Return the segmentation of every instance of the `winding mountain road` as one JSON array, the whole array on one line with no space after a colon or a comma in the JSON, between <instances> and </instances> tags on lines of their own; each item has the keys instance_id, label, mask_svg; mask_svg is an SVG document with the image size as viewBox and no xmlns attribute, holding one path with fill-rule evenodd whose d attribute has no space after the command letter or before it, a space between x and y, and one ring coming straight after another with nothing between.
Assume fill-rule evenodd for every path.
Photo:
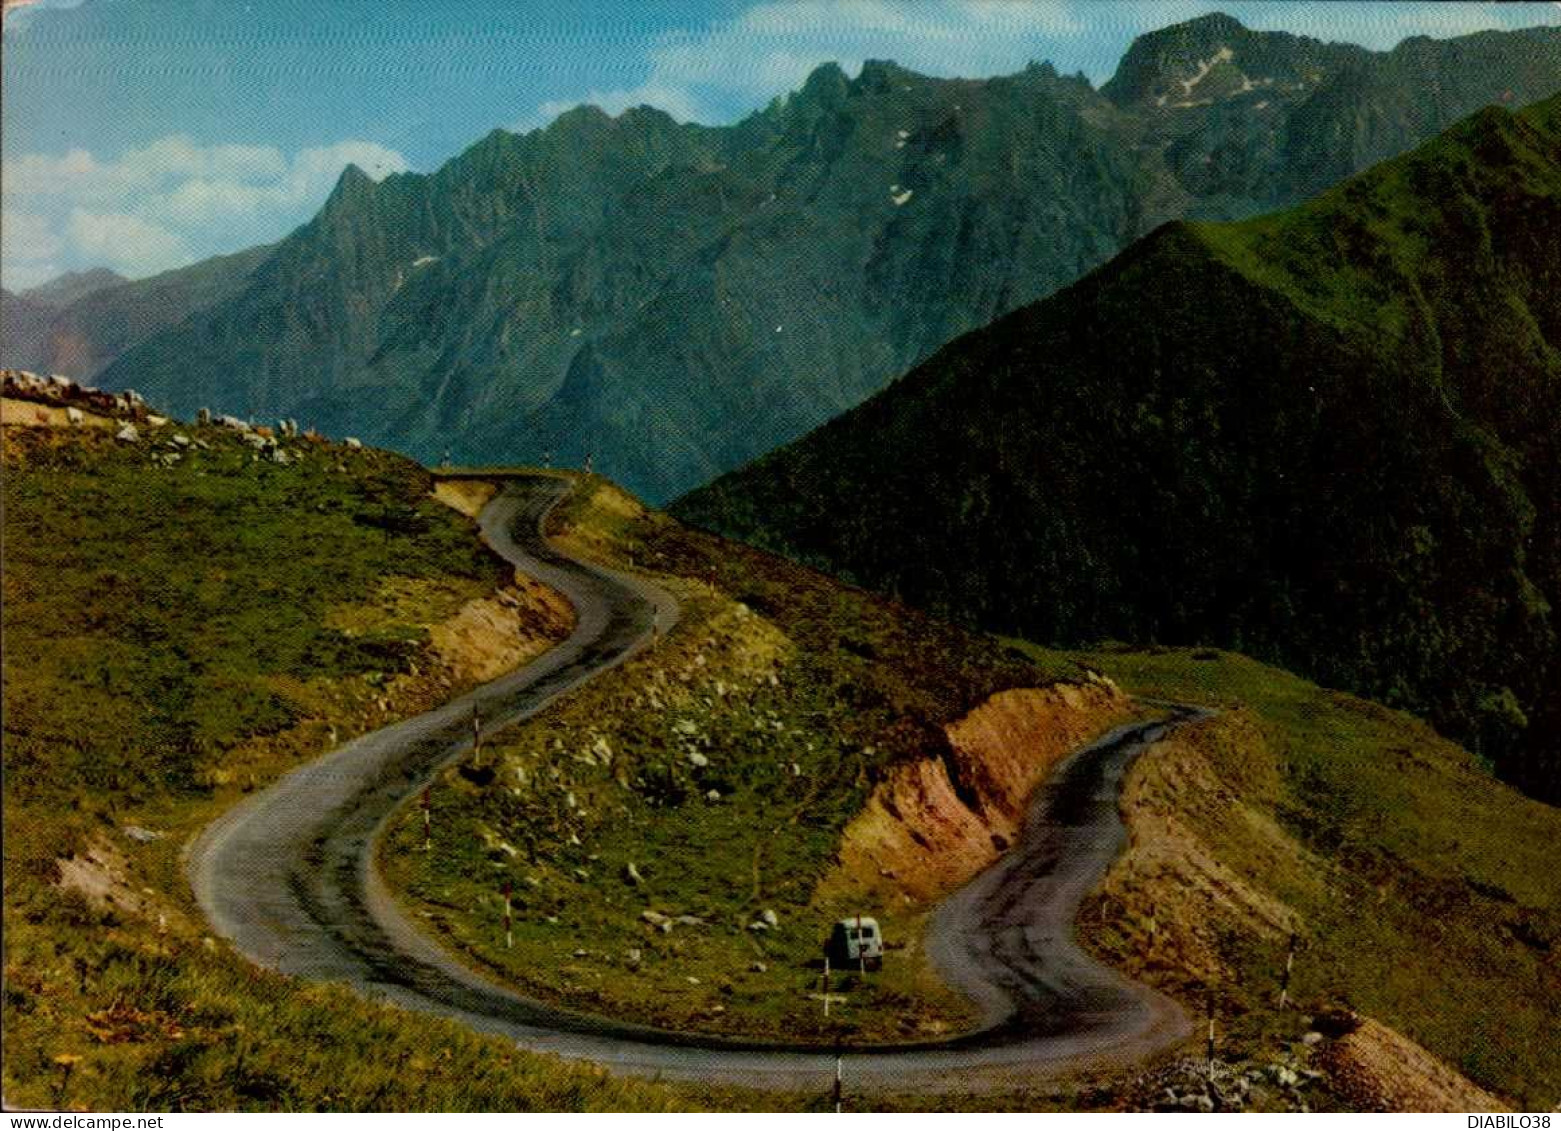
<instances>
[{"instance_id":1,"label":"winding mountain road","mask_svg":"<svg viewBox=\"0 0 1561 1131\"><path fill-rule=\"evenodd\" d=\"M300 977L344 982L369 997L452 1018L520 1045L643 1075L789 1090L826 1091L836 1071L833 1051L672 1033L562 1009L522 997L463 965L422 932L391 897L373 865L373 844L393 813L449 760L468 750L474 706L490 731L511 724L650 644L654 618L666 630L678 617L674 598L643 580L569 558L546 543L540 524L571 487L566 479L538 476L514 480L484 509L479 520L484 539L517 568L562 592L577 609L573 635L530 664L425 715L361 736L288 775L224 813L190 845L186 865L198 902L219 933L254 963ZM1104 874L1126 839L1116 802L1121 777L1137 753L1181 721L1175 716L1161 722L1123 727L1069 757L1035 799L1026 826L1009 853L937 908L926 939L930 955L951 985L969 994L983 1010L980 1032L945 1042L849 1052L845 1058L847 1088L913 1092L962 1091L1033 1083L1038 1076L1129 1061L1186 1037L1190 1022L1172 1001L1087 957L1073 941L1072 923L1081 901Z\"/></svg>"}]
</instances>

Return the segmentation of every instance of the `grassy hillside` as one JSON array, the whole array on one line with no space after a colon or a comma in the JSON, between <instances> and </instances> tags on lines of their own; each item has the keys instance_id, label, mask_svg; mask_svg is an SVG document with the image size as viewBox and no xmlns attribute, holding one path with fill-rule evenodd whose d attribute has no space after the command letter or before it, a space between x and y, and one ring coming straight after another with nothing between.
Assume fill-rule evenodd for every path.
<instances>
[{"instance_id":1,"label":"grassy hillside","mask_svg":"<svg viewBox=\"0 0 1561 1131\"><path fill-rule=\"evenodd\" d=\"M827 1041L841 1031L859 1040L920 1038L957 1030L972 1018L966 1005L938 985L916 946L928 900L876 895L868 902L838 876L844 830L896 764L927 758L955 762L944 726L1000 690L1048 683L1076 666L1038 664L986 637L970 635L773 557L690 530L599 481L559 518L558 537L583 555L648 570L678 595L682 621L657 647L589 684L491 745L482 766L447 771L431 791L432 851L424 853L422 813L409 805L385 843L381 865L418 914L472 961L547 1000L681 1029ZM848 996L826 1020L817 997L823 941L835 919L854 912L877 915L895 948L881 973L833 986ZM1100 732L1127 713L1121 701L1078 712L1083 737ZM515 948L505 948L501 893L514 887Z\"/></svg>"},{"instance_id":2,"label":"grassy hillside","mask_svg":"<svg viewBox=\"0 0 1561 1131\"><path fill-rule=\"evenodd\" d=\"M1561 886L1554 883L1551 847L1561 835L1561 814L1489 779L1472 757L1412 718L1226 652L1158 650L1149 653L1103 652L1085 657L1141 694L1219 706L1224 714L1150 750L1131 771L1122 797L1132 836L1130 848L1079 920L1085 937L1101 955L1186 1001L1198 1003L1212 990L1218 1003L1224 1056L1249 1054L1299 1038L1309 1016L1350 1008L1411 1038L1477 1083L1528 1110L1551 1110L1561 1098L1561 1048L1553 1038L1554 1018L1561 1014ZM1299 938L1288 1014L1274 1008L1291 931ZM1356 1038L1346 1037L1318 1049L1318 1060L1349 1070ZM1370 1101L1345 1090L1340 1099L1356 1105Z\"/></svg>"},{"instance_id":3,"label":"grassy hillside","mask_svg":"<svg viewBox=\"0 0 1561 1131\"><path fill-rule=\"evenodd\" d=\"M864 407L676 504L674 514L798 557L936 612L1059 644L1111 639L1229 645L1422 714L1490 760L1502 776L1539 796L1561 799L1561 669L1554 606L1561 596L1561 99L1516 114L1488 109L1411 154L1376 168L1299 209L1240 224L1171 224L1070 289L957 341Z\"/></svg>"},{"instance_id":4,"label":"grassy hillside","mask_svg":"<svg viewBox=\"0 0 1561 1131\"><path fill-rule=\"evenodd\" d=\"M1561 817L1490 778L1473 757L1413 718L1230 653L1162 649L1055 652L1015 643L1034 662L788 563L685 528L602 483L562 514L555 534L580 554L649 571L683 600L686 620L655 649L491 744L483 766L451 769L432 791L433 850L425 854L415 806L393 827L380 863L430 929L477 965L551 1001L689 1030L821 1039L843 1030L855 1041L929 1036L956 1028L970 1016L922 967L916 949L926 907L951 887L935 870L964 851L945 832L978 803L965 794L939 810L913 814L907 794L885 789L908 761L949 757L950 721L1002 688L1103 671L1140 695L1216 706L1222 714L1151 750L1132 771L1123 801L1132 847L1080 915L1080 931L1096 953L1200 1011L1211 989L1218 1003L1221 1071L1262 1073L1246 1106L1343 1110L1433 1102L1490 1104L1475 1085L1527 1107L1553 1105L1561 1076L1545 1030L1561 999L1561 903L1542 863ZM882 974L835 984L848 996L826 1024L817 998L817 948L832 918L866 905L897 944ZM1163 1103L1153 1076L1109 1077L987 1099L1006 1107L1138 1107ZM881 872L856 847L853 830L888 801L921 839ZM1301 940L1288 1010L1274 1004L1290 931ZM1391 1092L1361 1082L1385 1055L1409 1065ZM972 789L1000 768L988 749L955 780ZM1295 1090L1272 1082L1279 1065L1320 1074ZM502 891L514 891L515 947L503 942ZM750 931L764 909L776 910L780 931ZM646 910L673 920L669 931L645 919Z\"/></svg>"},{"instance_id":5,"label":"grassy hillside","mask_svg":"<svg viewBox=\"0 0 1561 1131\"><path fill-rule=\"evenodd\" d=\"M1312 1015L1346 1004L1410 1036L1482 1084L1534 1107L1555 1103L1557 1069L1544 1028L1557 1009L1561 914L1542 856L1559 831L1553 812L1491 782L1468 757L1410 719L1230 655L1188 652L1055 654L968 634L775 558L688 529L596 481L559 516L556 535L578 553L651 572L678 592L685 619L660 645L489 746L484 765L453 769L434 787L435 851L423 854L417 813L392 829L382 863L449 946L534 992L563 1002L693 1029L865 1040L946 1033L969 1016L928 974L915 949L925 902L888 899L907 875L841 876L854 819L907 762L930 757L979 794L982 768L953 746L949 724L996 693L1102 668L1142 693L1221 705L1222 718L1146 755L1128 784L1133 847L1081 921L1100 953L1193 1003L1217 987L1224 1059L1265 1065L1298 1042ZM367 1005L348 992L257 971L212 938L187 893L178 851L220 809L326 745L460 692L476 669L463 616L509 578L454 511L430 502L425 472L388 454L299 442L300 463L270 465L221 430L187 430L200 443L172 465L174 425L130 446L99 430L5 428L5 896L4 1091L11 1103L96 1108L538 1109L805 1106L821 1098L670 1089L524 1054L456 1026ZM865 891L895 944L883 974L834 982L847 996L824 1026L811 963L830 920L861 907ZM1131 1080L1102 1079L936 1105L1090 1108L1155 1104L1158 1091ZM546 596L523 590L516 628L533 651L562 628ZM1276 1017L1269 998L1290 926L1303 936L1291 1014ZM498 903L506 878L516 893L516 948L503 948ZM1305 1093L1321 1106L1367 1105L1327 1077ZM1349 1039L1328 1039L1307 1063L1357 1056ZM1104 726L1120 707L1079 715L1078 726ZM748 929L771 909L779 930ZM469 510L482 494L446 492Z\"/></svg>"},{"instance_id":6,"label":"grassy hillside","mask_svg":"<svg viewBox=\"0 0 1561 1131\"><path fill-rule=\"evenodd\" d=\"M260 461L229 432L187 429L188 448L174 446L175 425L120 444L112 430L4 428L4 999L4 1094L10 1104L108 1109L486 1109L663 1108L674 1102L667 1090L525 1055L457 1027L367 1005L343 989L298 983L256 969L213 940L190 898L178 856L183 843L227 804L331 744L462 691L467 656L441 648L444 627L509 580L509 570L480 545L469 522L428 498L428 474L398 456L299 441L289 466ZM535 649L561 627L547 601L531 601L516 621Z\"/></svg>"}]
</instances>

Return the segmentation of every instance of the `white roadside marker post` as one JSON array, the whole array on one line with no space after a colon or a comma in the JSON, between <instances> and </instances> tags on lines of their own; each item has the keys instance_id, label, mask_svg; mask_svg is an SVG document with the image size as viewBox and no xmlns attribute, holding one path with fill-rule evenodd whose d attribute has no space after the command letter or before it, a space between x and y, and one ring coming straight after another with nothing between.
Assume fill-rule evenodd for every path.
<instances>
[{"instance_id":1,"label":"white roadside marker post","mask_svg":"<svg viewBox=\"0 0 1561 1131\"><path fill-rule=\"evenodd\" d=\"M513 949L512 910L512 881L506 880L504 891L504 914L506 945L506 949Z\"/></svg>"},{"instance_id":2,"label":"white roadside marker post","mask_svg":"<svg viewBox=\"0 0 1561 1131\"><path fill-rule=\"evenodd\" d=\"M1212 990L1207 994L1207 1057L1209 1078L1213 1079L1215 1064L1215 1002Z\"/></svg>"},{"instance_id":3,"label":"white roadside marker post","mask_svg":"<svg viewBox=\"0 0 1561 1131\"><path fill-rule=\"evenodd\" d=\"M835 1071L833 1093L834 1104L836 1114L841 1113L843 1108L843 1058L841 1040L837 1036L835 1051Z\"/></svg>"},{"instance_id":4,"label":"white roadside marker post","mask_svg":"<svg viewBox=\"0 0 1561 1131\"><path fill-rule=\"evenodd\" d=\"M424 831L424 852L431 852L431 827L430 794L429 788L424 789L421 801Z\"/></svg>"},{"instance_id":5,"label":"white roadside marker post","mask_svg":"<svg viewBox=\"0 0 1561 1131\"><path fill-rule=\"evenodd\" d=\"M481 724L478 710L474 705L472 717L474 766L481 767Z\"/></svg>"},{"instance_id":6,"label":"white roadside marker post","mask_svg":"<svg viewBox=\"0 0 1561 1131\"><path fill-rule=\"evenodd\" d=\"M1281 983L1278 1005L1280 1011L1286 1010L1288 1002L1288 991L1293 969L1297 941L1297 932L1292 930L1289 939L1286 961Z\"/></svg>"}]
</instances>

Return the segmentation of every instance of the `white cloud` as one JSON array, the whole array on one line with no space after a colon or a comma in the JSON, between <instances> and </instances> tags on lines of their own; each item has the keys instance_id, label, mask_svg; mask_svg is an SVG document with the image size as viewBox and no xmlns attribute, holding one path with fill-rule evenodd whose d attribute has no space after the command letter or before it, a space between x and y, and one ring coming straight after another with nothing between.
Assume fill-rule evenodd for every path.
<instances>
[{"instance_id":1,"label":"white cloud","mask_svg":"<svg viewBox=\"0 0 1561 1131\"><path fill-rule=\"evenodd\" d=\"M5 32L14 35L19 33L27 27L38 12L49 9L61 9L78 7L84 0L3 0L3 23Z\"/></svg>"},{"instance_id":2,"label":"white cloud","mask_svg":"<svg viewBox=\"0 0 1561 1131\"><path fill-rule=\"evenodd\" d=\"M97 213L75 208L66 219L65 230L72 249L92 263L105 264L121 272L133 275L145 274L191 257L188 245L180 236L139 216L126 213Z\"/></svg>"},{"instance_id":3,"label":"white cloud","mask_svg":"<svg viewBox=\"0 0 1561 1131\"><path fill-rule=\"evenodd\" d=\"M55 233L46 216L16 208L0 209L0 260L6 264L6 283L20 288L34 285L60 273L58 257L64 249L64 241Z\"/></svg>"},{"instance_id":4,"label":"white cloud","mask_svg":"<svg viewBox=\"0 0 1561 1131\"><path fill-rule=\"evenodd\" d=\"M36 280L40 263L86 266L104 263L134 275L176 267L199 257L273 239L307 219L323 201L347 164L357 164L374 179L409 168L406 159L396 151L369 141L353 140L301 150L289 157L273 146L203 145L175 134L107 160L79 147L60 154L23 154L6 162L0 176L7 220L5 248L0 263L7 281Z\"/></svg>"},{"instance_id":5,"label":"white cloud","mask_svg":"<svg viewBox=\"0 0 1561 1131\"><path fill-rule=\"evenodd\" d=\"M347 164L356 164L375 180L409 168L404 156L374 143L352 141L302 150L288 163L277 150L269 150L264 162L255 157L255 174L246 177L231 168L226 176L217 168L199 174L193 167L188 179L180 179L148 201L149 212L172 224L198 228L240 219L257 219L268 215L294 212L323 201Z\"/></svg>"}]
</instances>

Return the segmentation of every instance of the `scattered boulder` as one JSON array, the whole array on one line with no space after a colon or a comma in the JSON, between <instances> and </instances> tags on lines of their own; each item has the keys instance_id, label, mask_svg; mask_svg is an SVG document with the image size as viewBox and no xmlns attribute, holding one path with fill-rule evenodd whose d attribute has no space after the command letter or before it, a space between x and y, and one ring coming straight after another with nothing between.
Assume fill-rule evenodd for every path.
<instances>
[{"instance_id":1,"label":"scattered boulder","mask_svg":"<svg viewBox=\"0 0 1561 1131\"><path fill-rule=\"evenodd\" d=\"M772 909L767 908L762 911L760 915L760 919L773 929L779 927L779 921L777 913Z\"/></svg>"},{"instance_id":2,"label":"scattered boulder","mask_svg":"<svg viewBox=\"0 0 1561 1131\"><path fill-rule=\"evenodd\" d=\"M633 885L638 885L643 883L643 878L632 860L625 865L624 873L626 881Z\"/></svg>"},{"instance_id":3,"label":"scattered boulder","mask_svg":"<svg viewBox=\"0 0 1561 1131\"><path fill-rule=\"evenodd\" d=\"M1349 1009L1333 1009L1322 1012L1311 1021L1312 1029L1320 1033L1325 1037L1337 1039L1350 1035L1362 1027L1364 1019Z\"/></svg>"},{"instance_id":4,"label":"scattered boulder","mask_svg":"<svg viewBox=\"0 0 1561 1131\"><path fill-rule=\"evenodd\" d=\"M115 437L117 441L131 443L139 442L139 432L132 423L125 423L122 428L118 430Z\"/></svg>"}]
</instances>

